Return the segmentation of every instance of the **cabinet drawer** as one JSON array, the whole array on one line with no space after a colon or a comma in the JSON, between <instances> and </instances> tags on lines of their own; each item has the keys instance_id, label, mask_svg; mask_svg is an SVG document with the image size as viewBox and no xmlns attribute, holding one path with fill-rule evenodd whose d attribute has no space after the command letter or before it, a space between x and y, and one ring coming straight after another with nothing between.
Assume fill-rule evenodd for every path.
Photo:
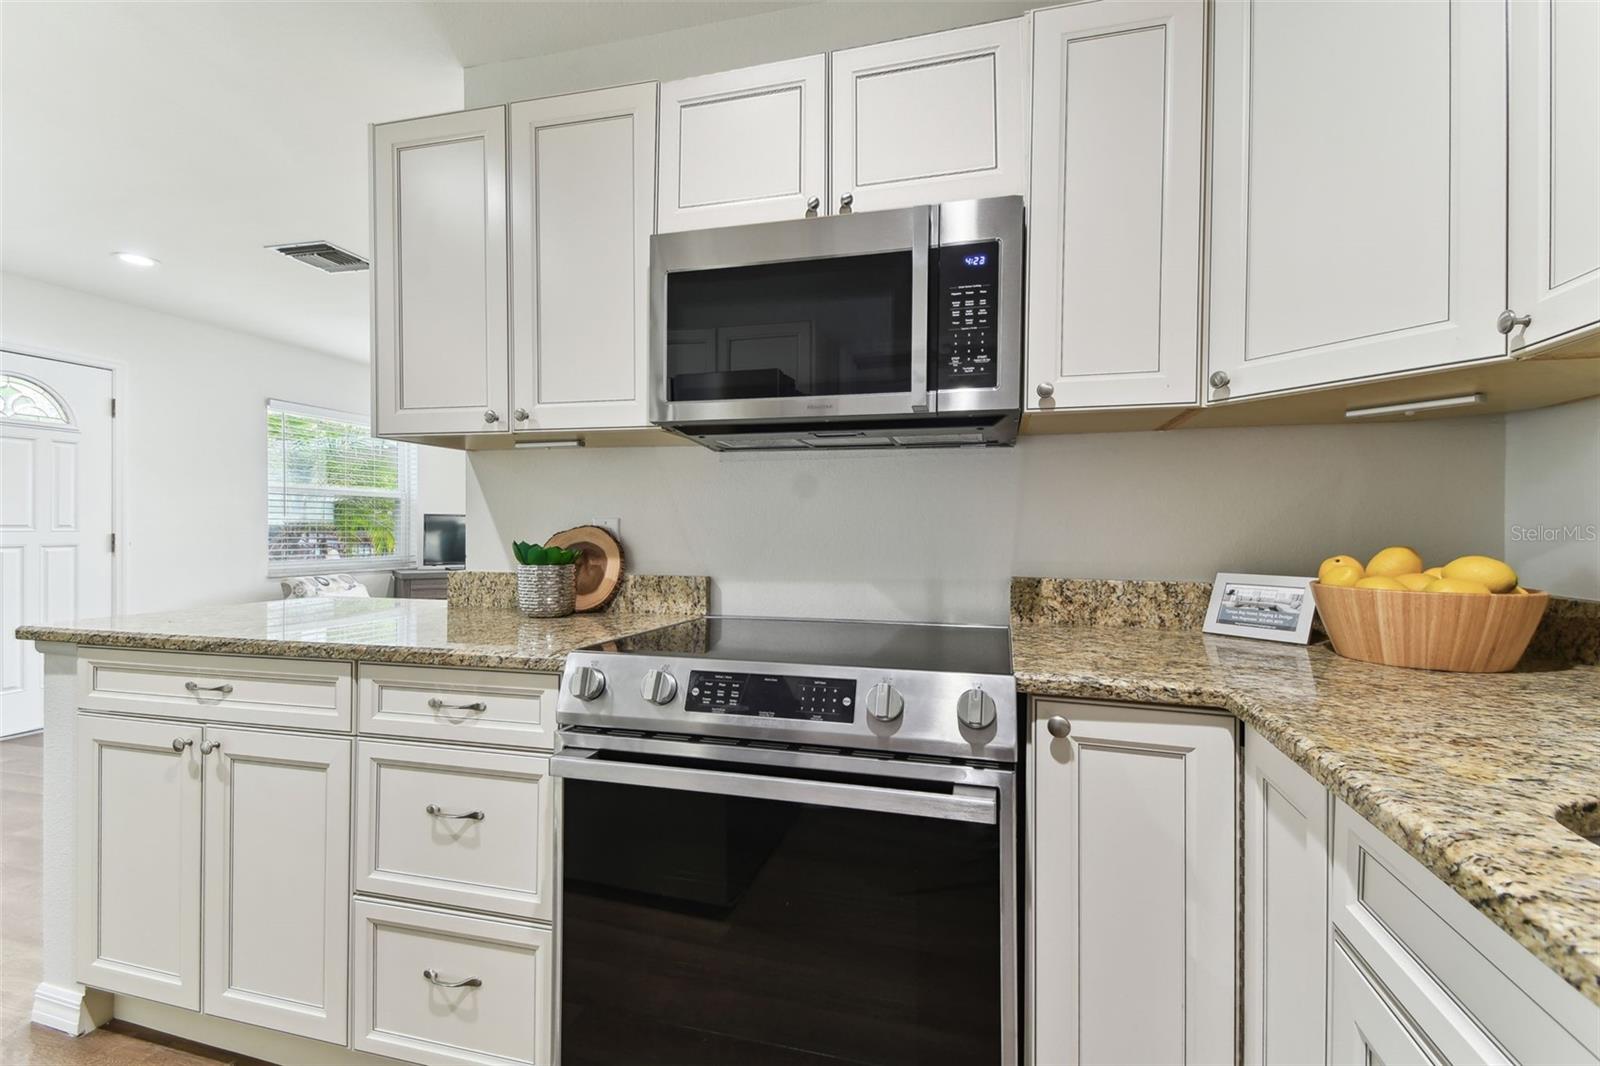
<instances>
[{"instance_id":1,"label":"cabinet drawer","mask_svg":"<svg viewBox=\"0 0 1600 1066\"><path fill-rule=\"evenodd\" d=\"M548 751L554 747L556 697L559 684L558 675L363 664L359 667L360 731L371 734L534 748Z\"/></svg>"},{"instance_id":2,"label":"cabinet drawer","mask_svg":"<svg viewBox=\"0 0 1600 1066\"><path fill-rule=\"evenodd\" d=\"M228 724L254 724L337 731L352 729L352 665L344 662L157 652L80 647L78 659L78 706L82 709L198 719Z\"/></svg>"},{"instance_id":3,"label":"cabinet drawer","mask_svg":"<svg viewBox=\"0 0 1600 1066\"><path fill-rule=\"evenodd\" d=\"M357 891L549 921L554 893L553 797L547 757L363 740L358 747Z\"/></svg>"},{"instance_id":4,"label":"cabinet drawer","mask_svg":"<svg viewBox=\"0 0 1600 1066\"><path fill-rule=\"evenodd\" d=\"M352 905L358 945L353 977L353 1048L424 1064L542 1064L551 1062L554 995L552 968L553 933L541 926L358 900Z\"/></svg>"},{"instance_id":5,"label":"cabinet drawer","mask_svg":"<svg viewBox=\"0 0 1600 1066\"><path fill-rule=\"evenodd\" d=\"M1594 1006L1418 862L1342 802L1337 803L1334 824L1333 922L1338 930L1449 1061L1596 1062L1596 1049L1580 1038L1585 1032L1600 1046L1600 1031L1594 1030Z\"/></svg>"}]
</instances>

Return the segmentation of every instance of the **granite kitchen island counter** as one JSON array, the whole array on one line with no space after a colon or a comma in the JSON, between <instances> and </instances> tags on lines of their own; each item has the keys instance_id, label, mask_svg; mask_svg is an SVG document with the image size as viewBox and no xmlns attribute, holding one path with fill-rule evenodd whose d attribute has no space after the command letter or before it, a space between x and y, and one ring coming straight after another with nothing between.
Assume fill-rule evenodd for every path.
<instances>
[{"instance_id":1,"label":"granite kitchen island counter","mask_svg":"<svg viewBox=\"0 0 1600 1066\"><path fill-rule=\"evenodd\" d=\"M505 607L459 605L436 600L305 598L251 603L129 616L66 626L23 626L17 631L21 639L103 647L365 661L430 666L513 669L552 673L562 670L566 654L578 648L694 618L704 613L703 606L663 607L655 611L612 610L547 619L525 617Z\"/></svg>"},{"instance_id":2,"label":"granite kitchen island counter","mask_svg":"<svg viewBox=\"0 0 1600 1066\"><path fill-rule=\"evenodd\" d=\"M1013 628L1013 663L1019 690L1035 696L1059 696L1226 709L1251 726L1588 997L1600 1005L1600 847L1555 820L1558 808L1569 807L1585 832L1600 832L1600 667L1536 663L1507 674L1438 673L1366 664L1338 657L1325 643L1302 647L1203 634L1192 629L1151 629L1017 623Z\"/></svg>"}]
</instances>

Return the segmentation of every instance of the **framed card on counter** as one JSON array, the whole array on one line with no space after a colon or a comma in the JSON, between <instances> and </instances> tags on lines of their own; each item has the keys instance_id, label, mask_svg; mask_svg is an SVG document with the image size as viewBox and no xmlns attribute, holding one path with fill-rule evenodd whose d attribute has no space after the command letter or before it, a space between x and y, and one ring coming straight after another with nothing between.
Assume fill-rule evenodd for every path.
<instances>
[{"instance_id":1,"label":"framed card on counter","mask_svg":"<svg viewBox=\"0 0 1600 1066\"><path fill-rule=\"evenodd\" d=\"M1206 633L1237 636L1288 643L1308 644L1316 604L1309 589L1311 577L1219 573L1215 580L1203 629Z\"/></svg>"}]
</instances>

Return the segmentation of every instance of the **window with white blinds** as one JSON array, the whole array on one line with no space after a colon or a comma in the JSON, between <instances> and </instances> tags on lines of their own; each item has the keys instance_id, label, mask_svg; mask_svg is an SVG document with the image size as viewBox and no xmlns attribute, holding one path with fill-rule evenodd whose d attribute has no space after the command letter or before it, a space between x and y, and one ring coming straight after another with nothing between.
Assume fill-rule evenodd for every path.
<instances>
[{"instance_id":1,"label":"window with white blinds","mask_svg":"<svg viewBox=\"0 0 1600 1066\"><path fill-rule=\"evenodd\" d=\"M267 551L269 576L414 566L412 514L416 482L416 446L372 438L366 417L269 399L267 407Z\"/></svg>"}]
</instances>

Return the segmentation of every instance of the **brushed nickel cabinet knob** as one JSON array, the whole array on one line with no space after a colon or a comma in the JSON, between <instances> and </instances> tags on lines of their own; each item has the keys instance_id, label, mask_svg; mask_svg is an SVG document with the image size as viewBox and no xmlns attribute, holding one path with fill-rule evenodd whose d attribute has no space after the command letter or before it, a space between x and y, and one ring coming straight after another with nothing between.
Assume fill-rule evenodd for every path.
<instances>
[{"instance_id":1,"label":"brushed nickel cabinet knob","mask_svg":"<svg viewBox=\"0 0 1600 1066\"><path fill-rule=\"evenodd\" d=\"M1065 739L1071 734L1071 722L1061 715L1048 717L1046 727L1051 736L1058 739Z\"/></svg>"},{"instance_id":2,"label":"brushed nickel cabinet knob","mask_svg":"<svg viewBox=\"0 0 1600 1066\"><path fill-rule=\"evenodd\" d=\"M1054 384L1047 382L1041 382L1036 387L1036 392L1039 397L1043 399L1047 399L1052 397L1054 393Z\"/></svg>"},{"instance_id":3,"label":"brushed nickel cabinet knob","mask_svg":"<svg viewBox=\"0 0 1600 1066\"><path fill-rule=\"evenodd\" d=\"M1227 388L1230 383L1230 377L1226 372L1219 370L1213 372L1209 378L1210 385L1215 389L1220 389Z\"/></svg>"}]
</instances>

